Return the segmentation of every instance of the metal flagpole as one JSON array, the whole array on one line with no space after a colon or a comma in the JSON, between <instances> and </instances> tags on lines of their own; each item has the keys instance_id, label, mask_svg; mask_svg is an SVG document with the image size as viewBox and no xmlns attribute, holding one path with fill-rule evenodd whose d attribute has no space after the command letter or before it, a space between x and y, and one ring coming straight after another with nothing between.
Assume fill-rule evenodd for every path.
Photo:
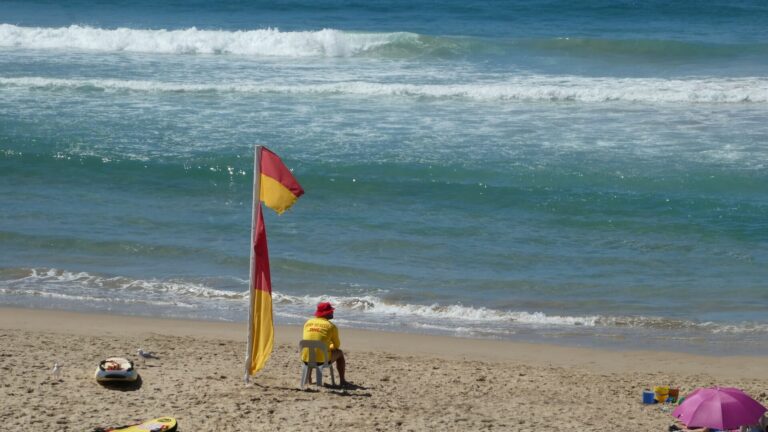
<instances>
[{"instance_id":1,"label":"metal flagpole","mask_svg":"<svg viewBox=\"0 0 768 432\"><path fill-rule=\"evenodd\" d=\"M261 150L262 146L256 144L254 152L254 161L253 198L252 221L251 231L250 250L249 305L248 335L244 381L248 386L250 377L249 371L252 360L253 342L253 296L256 282L254 276L256 269L255 256L256 238L255 233L257 221L257 212L260 205L260 168Z\"/></svg>"}]
</instances>

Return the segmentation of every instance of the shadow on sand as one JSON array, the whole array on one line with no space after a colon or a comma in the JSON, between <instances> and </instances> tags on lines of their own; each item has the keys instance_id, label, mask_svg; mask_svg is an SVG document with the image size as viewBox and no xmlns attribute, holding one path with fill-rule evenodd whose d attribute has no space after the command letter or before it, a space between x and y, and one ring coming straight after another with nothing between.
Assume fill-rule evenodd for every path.
<instances>
[{"instance_id":1,"label":"shadow on sand","mask_svg":"<svg viewBox=\"0 0 768 432\"><path fill-rule=\"evenodd\" d=\"M113 390L124 391L135 391L140 389L142 385L142 378L140 374L135 381L120 381L100 382L99 384L103 387Z\"/></svg>"}]
</instances>

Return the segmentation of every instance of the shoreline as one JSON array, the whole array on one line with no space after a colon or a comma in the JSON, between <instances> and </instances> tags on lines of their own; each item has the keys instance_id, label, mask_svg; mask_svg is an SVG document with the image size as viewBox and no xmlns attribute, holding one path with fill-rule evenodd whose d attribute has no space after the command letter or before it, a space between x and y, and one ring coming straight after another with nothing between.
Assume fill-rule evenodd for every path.
<instances>
[{"instance_id":1,"label":"shoreline","mask_svg":"<svg viewBox=\"0 0 768 432\"><path fill-rule=\"evenodd\" d=\"M340 325L375 331L406 333L493 340L506 340L537 345L555 345L625 351L644 350L719 356L735 353L748 356L768 356L768 324L762 321L696 319L680 315L632 315L623 316L608 310L586 312L566 311L537 312L536 308L498 309L454 303L417 304L412 301L389 301L382 298L354 295L324 296L279 294L281 304L275 308L275 323L281 325L300 325L317 302L327 300L340 306L346 303L349 307L336 320ZM120 283L150 285L147 291L125 291L121 288L111 293L98 291L98 285L115 283L107 275L48 268L20 268L6 269L4 286L8 287L0 298L0 307L49 310L64 310L83 313L105 313L151 318L156 317L238 323L247 321L247 291L222 291L211 287L188 285L189 281L168 285L169 281L127 278ZM78 289L55 286L60 282L79 278ZM121 300L114 304L98 300L102 295L119 296ZM202 289L202 296L183 294L188 290ZM92 284L95 293L77 293ZM157 293L158 289L168 289L171 293ZM59 293L67 300L57 299Z\"/></svg>"},{"instance_id":2,"label":"shoreline","mask_svg":"<svg viewBox=\"0 0 768 432\"><path fill-rule=\"evenodd\" d=\"M301 391L298 387L300 368L297 345L301 334L299 326L275 326L275 349L265 368L255 376L250 387L242 384L247 324L128 316L49 310L0 307L0 420L12 430L31 426L43 430L80 431L99 426L119 425L160 416L174 416L179 422L179 430L243 431L248 430L305 430L307 419L322 418L328 427L338 430L424 431L437 430L601 431L606 430L664 430L673 422L668 405L642 405L642 390L659 384L678 386L683 395L697 387L718 385L742 388L763 404L768 404L768 363L764 357L746 356L721 357L653 351L619 351L551 345L339 328L348 366L347 377L355 386L344 390L331 387ZM142 382L137 388L116 390L95 384L92 373L99 360L114 355L135 359L138 347L157 352L161 358L137 365ZM50 371L54 359L64 364L62 379L53 379Z\"/></svg>"},{"instance_id":3,"label":"shoreline","mask_svg":"<svg viewBox=\"0 0 768 432\"><path fill-rule=\"evenodd\" d=\"M616 349L501 340L467 338L451 336L346 328L339 325L343 348L366 351L381 351L394 354L433 357L449 360L477 360L497 362L511 361L544 364L561 367L582 367L598 371L620 372L637 371L648 373L706 373L725 378L758 378L768 380L768 357L749 355L725 355L719 356L672 351ZM158 334L179 337L199 337L243 342L243 348L247 337L247 323L183 319L44 309L32 309L0 306L0 329L10 329L71 334L86 336L93 335L92 326L98 326L105 336L129 336ZM300 338L302 328L297 325L275 325L275 344L296 344ZM738 370L729 370L734 363L739 365Z\"/></svg>"}]
</instances>

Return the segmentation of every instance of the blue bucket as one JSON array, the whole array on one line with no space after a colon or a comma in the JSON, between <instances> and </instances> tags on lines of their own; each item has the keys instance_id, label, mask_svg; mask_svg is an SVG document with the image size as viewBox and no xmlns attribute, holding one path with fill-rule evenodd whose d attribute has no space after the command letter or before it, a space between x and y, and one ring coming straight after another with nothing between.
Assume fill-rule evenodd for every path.
<instances>
[{"instance_id":1,"label":"blue bucket","mask_svg":"<svg viewBox=\"0 0 768 432\"><path fill-rule=\"evenodd\" d=\"M643 392L642 401L643 399L643 404L652 404L656 402L655 398L655 394L654 391L648 390L644 390Z\"/></svg>"}]
</instances>

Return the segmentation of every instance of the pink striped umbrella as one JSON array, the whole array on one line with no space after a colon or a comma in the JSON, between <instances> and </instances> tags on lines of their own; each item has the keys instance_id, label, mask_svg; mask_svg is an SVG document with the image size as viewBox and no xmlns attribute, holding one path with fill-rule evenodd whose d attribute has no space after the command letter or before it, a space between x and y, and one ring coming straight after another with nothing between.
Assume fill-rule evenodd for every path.
<instances>
[{"instance_id":1,"label":"pink striped umbrella","mask_svg":"<svg viewBox=\"0 0 768 432\"><path fill-rule=\"evenodd\" d=\"M689 428L705 427L719 429L736 429L743 425L750 425L757 424L761 416L766 412L766 408L741 390L734 388L727 388L716 387L712 388L698 388L686 396L684 401L673 411L672 415L680 420Z\"/></svg>"}]
</instances>

